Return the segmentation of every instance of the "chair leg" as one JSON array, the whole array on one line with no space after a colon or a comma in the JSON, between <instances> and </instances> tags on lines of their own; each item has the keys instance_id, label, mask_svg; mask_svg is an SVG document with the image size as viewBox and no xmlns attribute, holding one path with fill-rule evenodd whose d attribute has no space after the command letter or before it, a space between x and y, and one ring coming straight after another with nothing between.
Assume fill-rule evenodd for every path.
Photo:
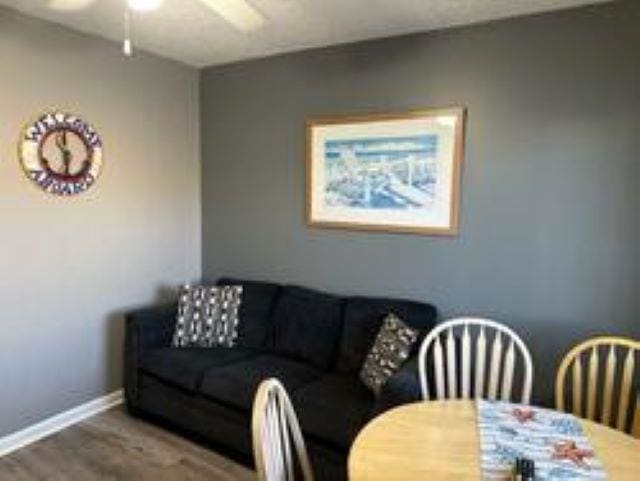
<instances>
[{"instance_id":1,"label":"chair leg","mask_svg":"<svg viewBox=\"0 0 640 481\"><path fill-rule=\"evenodd\" d=\"M636 395L636 403L634 413L634 417L632 426L632 430L631 432L634 437L640 439L640 390Z\"/></svg>"}]
</instances>

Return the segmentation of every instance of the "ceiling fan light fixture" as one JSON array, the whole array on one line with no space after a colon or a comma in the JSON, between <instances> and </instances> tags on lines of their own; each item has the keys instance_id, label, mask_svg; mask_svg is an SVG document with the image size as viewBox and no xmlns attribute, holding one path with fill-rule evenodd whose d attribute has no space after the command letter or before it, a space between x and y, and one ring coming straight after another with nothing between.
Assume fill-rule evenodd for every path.
<instances>
[{"instance_id":1,"label":"ceiling fan light fixture","mask_svg":"<svg viewBox=\"0 0 640 481\"><path fill-rule=\"evenodd\" d=\"M127 0L127 5L131 10L140 11L151 11L156 9L160 7L164 0Z\"/></svg>"},{"instance_id":2,"label":"ceiling fan light fixture","mask_svg":"<svg viewBox=\"0 0 640 481\"><path fill-rule=\"evenodd\" d=\"M254 7L246 0L201 0L201 2L207 6L232 25L239 30L247 32L256 30L263 26L266 20L263 14Z\"/></svg>"}]
</instances>

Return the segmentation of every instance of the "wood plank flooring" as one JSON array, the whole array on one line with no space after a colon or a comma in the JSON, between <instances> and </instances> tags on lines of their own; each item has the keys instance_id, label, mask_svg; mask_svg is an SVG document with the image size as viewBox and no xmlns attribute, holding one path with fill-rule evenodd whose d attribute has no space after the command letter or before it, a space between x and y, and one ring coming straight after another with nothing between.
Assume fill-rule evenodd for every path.
<instances>
[{"instance_id":1,"label":"wood plank flooring","mask_svg":"<svg viewBox=\"0 0 640 481\"><path fill-rule=\"evenodd\" d=\"M165 430L129 416L121 406L94 417L20 450L0 458L0 481L255 481L254 472L212 451L197 445Z\"/></svg>"}]
</instances>

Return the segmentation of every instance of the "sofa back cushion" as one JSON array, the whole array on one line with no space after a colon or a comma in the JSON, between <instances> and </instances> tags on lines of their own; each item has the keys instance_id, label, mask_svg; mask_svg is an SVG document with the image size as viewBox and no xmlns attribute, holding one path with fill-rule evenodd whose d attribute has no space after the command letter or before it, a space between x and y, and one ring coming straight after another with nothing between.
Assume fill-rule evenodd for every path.
<instances>
[{"instance_id":1,"label":"sofa back cushion","mask_svg":"<svg viewBox=\"0 0 640 481\"><path fill-rule=\"evenodd\" d=\"M274 306L280 290L280 285L266 282L243 280L224 277L218 280L218 285L238 285L243 287L242 300L239 310L239 319L237 345L244 348L260 349L264 347L271 327L271 320Z\"/></svg>"},{"instance_id":2,"label":"sofa back cushion","mask_svg":"<svg viewBox=\"0 0 640 481\"><path fill-rule=\"evenodd\" d=\"M309 289L295 286L284 286L276 304L273 321L273 333L271 341L271 348L277 353L307 362L321 369L327 369L334 361L342 327L342 310L343 300L339 297Z\"/></svg>"},{"instance_id":3,"label":"sofa back cushion","mask_svg":"<svg viewBox=\"0 0 640 481\"><path fill-rule=\"evenodd\" d=\"M339 372L350 373L358 373L378 333L384 319L388 314L393 313L409 326L419 330L421 334L416 346L418 346L425 334L436 325L437 311L435 307L429 304L412 301L396 299L361 297L351 297L346 300L344 315L344 324L336 368Z\"/></svg>"}]
</instances>

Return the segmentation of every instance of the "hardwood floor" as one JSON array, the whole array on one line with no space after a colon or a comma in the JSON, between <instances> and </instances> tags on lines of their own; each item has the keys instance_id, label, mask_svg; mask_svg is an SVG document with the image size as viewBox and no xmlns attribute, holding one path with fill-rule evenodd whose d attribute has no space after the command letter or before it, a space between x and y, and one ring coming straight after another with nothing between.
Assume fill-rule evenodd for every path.
<instances>
[{"instance_id":1,"label":"hardwood floor","mask_svg":"<svg viewBox=\"0 0 640 481\"><path fill-rule=\"evenodd\" d=\"M255 481L254 472L229 460L214 452L199 446L167 431L129 416L121 406L96 416L32 445L0 458L0 481L248 481Z\"/></svg>"}]
</instances>

